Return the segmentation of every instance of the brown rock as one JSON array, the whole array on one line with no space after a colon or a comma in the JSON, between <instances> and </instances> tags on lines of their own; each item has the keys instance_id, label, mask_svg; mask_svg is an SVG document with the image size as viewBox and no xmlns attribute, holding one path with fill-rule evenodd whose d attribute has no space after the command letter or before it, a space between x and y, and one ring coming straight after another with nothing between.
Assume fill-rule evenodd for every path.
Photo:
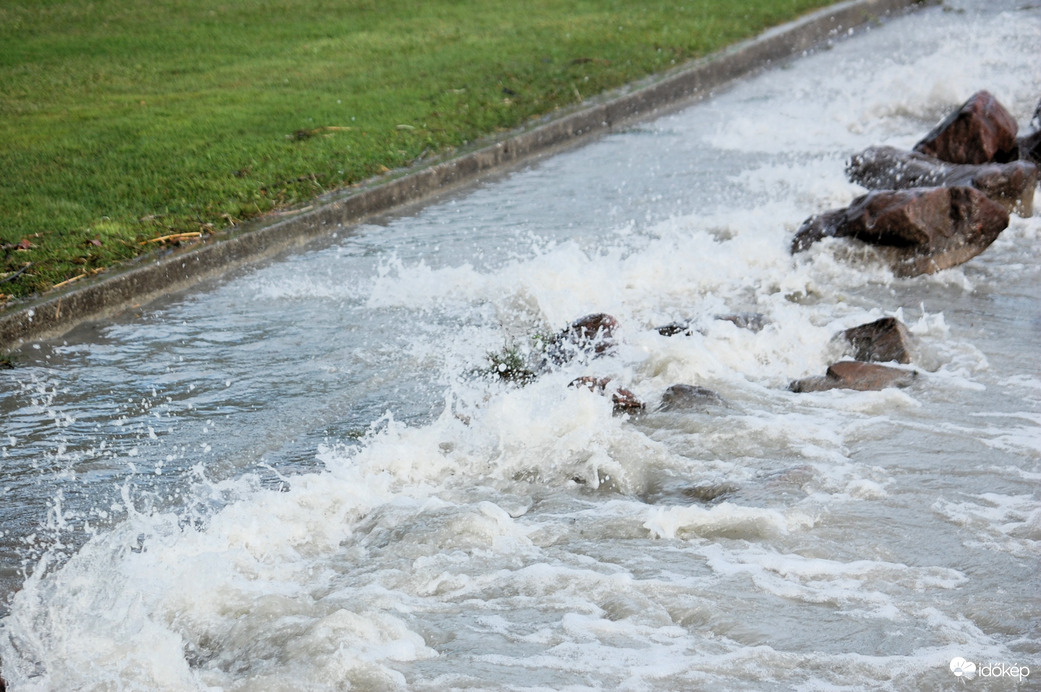
<instances>
[{"instance_id":1,"label":"brown rock","mask_svg":"<svg viewBox=\"0 0 1041 692\"><path fill-rule=\"evenodd\" d=\"M1003 164L992 164L981 166L968 182L972 187L981 191L990 199L1001 204L1009 213L1013 213L1028 219L1033 213L1033 203L1039 175L1038 163L1026 159Z\"/></svg>"},{"instance_id":2,"label":"brown rock","mask_svg":"<svg viewBox=\"0 0 1041 692\"><path fill-rule=\"evenodd\" d=\"M616 413L635 411L645 409L645 404L629 390L622 388L616 388L612 393L612 403ZM596 378L592 376L583 376L572 381L568 386L573 388L582 387L599 394L606 395L611 378Z\"/></svg>"},{"instance_id":3,"label":"brown rock","mask_svg":"<svg viewBox=\"0 0 1041 692\"><path fill-rule=\"evenodd\" d=\"M911 352L914 339L904 324L895 318L888 317L842 331L839 336L848 342L852 347L854 359L858 361L871 361L886 362L893 361L906 364L911 362Z\"/></svg>"},{"instance_id":4,"label":"brown rock","mask_svg":"<svg viewBox=\"0 0 1041 692\"><path fill-rule=\"evenodd\" d=\"M1014 161L1002 164L994 163L979 165L949 163L929 155L885 146L872 147L852 157L845 171L850 180L872 190L897 189L940 186L970 186L984 193L988 198L1001 204L1010 212L1025 217L1032 216L1034 194L1038 181L1038 167L1029 161Z\"/></svg>"},{"instance_id":5,"label":"brown rock","mask_svg":"<svg viewBox=\"0 0 1041 692\"><path fill-rule=\"evenodd\" d=\"M917 371L909 371L882 365L857 361L840 361L829 366L825 376L810 377L794 381L789 385L789 390L798 393L825 391L838 388L849 389L860 391L876 391L891 387L907 387L917 378Z\"/></svg>"},{"instance_id":6,"label":"brown rock","mask_svg":"<svg viewBox=\"0 0 1041 692\"><path fill-rule=\"evenodd\" d=\"M671 411L685 409L703 409L713 406L725 406L725 401L715 392L704 387L685 384L676 384L667 388L662 397L662 402L659 408L660 411Z\"/></svg>"},{"instance_id":7,"label":"brown rock","mask_svg":"<svg viewBox=\"0 0 1041 692\"><path fill-rule=\"evenodd\" d=\"M848 237L879 247L883 256L898 276L912 276L931 273L963 263L986 249L1008 225L1008 213L998 204L971 187L954 187L875 191L858 198L848 207L823 213L808 219L796 233L791 248L792 253L803 251L815 242L827 237Z\"/></svg>"},{"instance_id":8,"label":"brown rock","mask_svg":"<svg viewBox=\"0 0 1041 692\"><path fill-rule=\"evenodd\" d=\"M637 396L627 389L619 388L612 393L612 400L615 412L621 412L641 410L645 408L645 404Z\"/></svg>"},{"instance_id":9,"label":"brown rock","mask_svg":"<svg viewBox=\"0 0 1041 692\"><path fill-rule=\"evenodd\" d=\"M922 140L914 146L914 150L954 163L965 164L981 164L989 162L1007 162L1018 158L1016 138L1018 128L1015 120L1003 106L986 90L976 93L957 110L942 121Z\"/></svg>"},{"instance_id":10,"label":"brown rock","mask_svg":"<svg viewBox=\"0 0 1041 692\"><path fill-rule=\"evenodd\" d=\"M558 365L568 362L579 354L586 354L595 357L604 355L613 350L616 344L613 337L614 330L619 326L617 320L608 314L596 313L578 319L552 339L546 351L547 359Z\"/></svg>"}]
</instances>

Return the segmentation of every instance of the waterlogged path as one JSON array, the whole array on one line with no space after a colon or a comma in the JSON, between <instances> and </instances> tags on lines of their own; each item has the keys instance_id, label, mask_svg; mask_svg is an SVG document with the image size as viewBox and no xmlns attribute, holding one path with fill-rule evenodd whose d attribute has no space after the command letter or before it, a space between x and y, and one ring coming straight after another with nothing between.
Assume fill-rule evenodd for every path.
<instances>
[{"instance_id":1,"label":"waterlogged path","mask_svg":"<svg viewBox=\"0 0 1041 692\"><path fill-rule=\"evenodd\" d=\"M326 245L122 319L24 349L0 392L0 576L10 596L0 632L0 661L9 689L281 690L286 689L951 689L971 663L989 675L966 683L978 689L1027 689L1041 673L1041 370L1034 356L1041 333L1041 217L1015 218L993 247L964 266L929 277L902 279L842 242L824 242L794 260L786 251L793 230L810 214L845 204L862 191L842 174L846 157L874 143L910 147L952 106L986 87L1025 125L1041 93L1041 9L1007 0L950 0L764 74L699 105L554 158L408 216L361 228ZM792 394L788 381L822 372L837 355L833 333L892 313L917 335L917 384L905 390ZM481 375L488 355L592 312L609 312L622 323L616 355L560 368L521 389ZM609 399L566 384L583 375L608 376L649 403L640 417L613 416ZM663 390L677 382L709 387L727 404L694 411L656 411ZM714 317L733 312L761 312L767 325L756 333ZM663 337L653 327L691 319L692 335Z\"/></svg>"}]
</instances>

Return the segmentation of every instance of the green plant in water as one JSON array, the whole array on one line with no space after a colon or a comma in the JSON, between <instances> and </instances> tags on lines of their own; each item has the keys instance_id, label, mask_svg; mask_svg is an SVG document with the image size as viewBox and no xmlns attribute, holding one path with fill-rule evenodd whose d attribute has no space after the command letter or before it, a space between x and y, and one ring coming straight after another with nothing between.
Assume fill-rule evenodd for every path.
<instances>
[{"instance_id":1,"label":"green plant in water","mask_svg":"<svg viewBox=\"0 0 1041 692\"><path fill-rule=\"evenodd\" d=\"M496 376L505 381L518 384L522 386L530 383L536 379L537 375L525 356L517 346L512 347L504 347L500 352L488 352L487 356L490 366L482 372Z\"/></svg>"}]
</instances>

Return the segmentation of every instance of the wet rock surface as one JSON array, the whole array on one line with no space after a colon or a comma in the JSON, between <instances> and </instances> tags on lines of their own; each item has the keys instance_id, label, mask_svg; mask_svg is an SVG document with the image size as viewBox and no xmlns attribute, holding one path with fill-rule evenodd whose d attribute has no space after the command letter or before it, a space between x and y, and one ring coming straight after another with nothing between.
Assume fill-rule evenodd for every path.
<instances>
[{"instance_id":1,"label":"wet rock surface","mask_svg":"<svg viewBox=\"0 0 1041 692\"><path fill-rule=\"evenodd\" d=\"M662 396L662 401L658 410L663 411L694 410L704 410L716 407L726 406L726 401L715 392L704 387L686 384L675 384L666 389Z\"/></svg>"},{"instance_id":2,"label":"wet rock surface","mask_svg":"<svg viewBox=\"0 0 1041 692\"><path fill-rule=\"evenodd\" d=\"M753 312L736 312L731 313L715 315L714 319L720 321L727 321L742 329L746 329L753 332L760 332L768 322L764 314ZM663 336L672 336L679 335L690 336L696 331L690 320L672 322L654 329Z\"/></svg>"},{"instance_id":3,"label":"wet rock surface","mask_svg":"<svg viewBox=\"0 0 1041 692\"><path fill-rule=\"evenodd\" d=\"M730 322L739 328L748 330L754 332L759 332L764 328L767 322L765 315L754 312L740 312L720 315L716 315L716 320L726 321Z\"/></svg>"},{"instance_id":4,"label":"wet rock surface","mask_svg":"<svg viewBox=\"0 0 1041 692\"><path fill-rule=\"evenodd\" d=\"M572 381L568 386L574 388L585 388L596 393L604 395L610 393L615 412L619 413L643 410L646 405L634 394L625 388L611 387L611 378L598 378L591 376L583 376Z\"/></svg>"},{"instance_id":5,"label":"wet rock surface","mask_svg":"<svg viewBox=\"0 0 1041 692\"><path fill-rule=\"evenodd\" d=\"M848 179L871 190L902 189L939 186L944 187L971 186L1002 205L1008 212L1027 217L1032 214L1035 189L1038 183L1038 167L1029 161L1013 161L1008 163L964 164L953 164L919 152L907 151L887 146L875 146L851 157L846 169Z\"/></svg>"},{"instance_id":6,"label":"wet rock surface","mask_svg":"<svg viewBox=\"0 0 1041 692\"><path fill-rule=\"evenodd\" d=\"M722 482L722 483L687 486L681 490L681 495L688 500L701 503L709 504L718 502L738 492L741 487L733 483Z\"/></svg>"},{"instance_id":7,"label":"wet rock surface","mask_svg":"<svg viewBox=\"0 0 1041 692\"><path fill-rule=\"evenodd\" d=\"M959 186L875 191L856 199L847 207L810 217L796 233L791 246L792 253L804 251L814 243L828 237L852 238L883 249L882 255L890 264L896 275L905 277L931 273L963 263L986 249L1009 224L1009 216L1005 209L974 188Z\"/></svg>"},{"instance_id":8,"label":"wet rock surface","mask_svg":"<svg viewBox=\"0 0 1041 692\"><path fill-rule=\"evenodd\" d=\"M903 323L892 317L888 317L842 331L838 336L849 344L852 356L856 361L873 362L888 362L893 361L904 364L910 363L914 342L914 338Z\"/></svg>"},{"instance_id":9,"label":"wet rock surface","mask_svg":"<svg viewBox=\"0 0 1041 692\"><path fill-rule=\"evenodd\" d=\"M594 313L575 320L568 327L551 339L546 351L546 358L554 364L561 365L570 361L580 354L596 357L608 354L615 346L614 332L618 327L618 322L614 317L605 313Z\"/></svg>"},{"instance_id":10,"label":"wet rock surface","mask_svg":"<svg viewBox=\"0 0 1041 692\"><path fill-rule=\"evenodd\" d=\"M689 322L671 322L671 323L655 328L655 329L660 335L670 337L670 336L681 335L690 336L693 332Z\"/></svg>"},{"instance_id":11,"label":"wet rock surface","mask_svg":"<svg viewBox=\"0 0 1041 692\"><path fill-rule=\"evenodd\" d=\"M1018 159L1018 147L1016 139L1018 128L1015 120L990 92L982 90L973 95L956 111L943 120L915 146L914 150L949 162L961 164L981 164L989 162L1005 162Z\"/></svg>"},{"instance_id":12,"label":"wet rock surface","mask_svg":"<svg viewBox=\"0 0 1041 692\"><path fill-rule=\"evenodd\" d=\"M1021 136L1017 141L1020 160L1031 162L1040 167L1041 167L1041 100L1039 100L1032 117L1030 123L1034 131L1029 134Z\"/></svg>"},{"instance_id":13,"label":"wet rock surface","mask_svg":"<svg viewBox=\"0 0 1041 692\"><path fill-rule=\"evenodd\" d=\"M831 365L824 376L815 376L793 381L789 386L790 391L798 393L818 392L841 388L862 391L875 391L893 387L906 387L913 383L917 377L917 372L877 364L858 361L841 361Z\"/></svg>"},{"instance_id":14,"label":"wet rock surface","mask_svg":"<svg viewBox=\"0 0 1041 692\"><path fill-rule=\"evenodd\" d=\"M508 346L500 351L487 353L489 367L478 372L496 375L502 380L523 386L532 383L543 374L573 361L609 355L616 346L614 332L618 325L616 318L604 313L595 313L576 320L563 330L548 338L537 332L530 336L527 344Z\"/></svg>"},{"instance_id":15,"label":"wet rock surface","mask_svg":"<svg viewBox=\"0 0 1041 692\"><path fill-rule=\"evenodd\" d=\"M1032 163L1037 166L1041 166L1041 130L1022 137L1018 140L1019 154L1019 158L1023 161Z\"/></svg>"}]
</instances>

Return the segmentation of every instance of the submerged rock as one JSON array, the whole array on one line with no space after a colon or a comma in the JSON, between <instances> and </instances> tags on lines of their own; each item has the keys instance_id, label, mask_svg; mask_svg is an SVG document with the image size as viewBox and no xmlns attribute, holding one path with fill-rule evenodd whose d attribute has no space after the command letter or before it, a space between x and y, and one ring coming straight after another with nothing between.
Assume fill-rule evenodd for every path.
<instances>
[{"instance_id":1,"label":"submerged rock","mask_svg":"<svg viewBox=\"0 0 1041 692\"><path fill-rule=\"evenodd\" d=\"M914 146L914 150L949 162L963 164L981 164L989 162L1007 162L1018 158L1018 149L1016 139L1018 129L1015 119L987 90L981 90L968 99L960 108L942 121L924 138Z\"/></svg>"},{"instance_id":2,"label":"submerged rock","mask_svg":"<svg viewBox=\"0 0 1041 692\"><path fill-rule=\"evenodd\" d=\"M910 363L914 338L903 323L892 317L888 317L842 331L838 336L848 342L852 348L852 357L858 361L897 362L905 364Z\"/></svg>"},{"instance_id":3,"label":"submerged rock","mask_svg":"<svg viewBox=\"0 0 1041 692\"><path fill-rule=\"evenodd\" d=\"M713 484L704 484L685 487L681 491L683 496L690 500L703 503L715 503L739 491L740 487L734 483L724 482Z\"/></svg>"},{"instance_id":4,"label":"submerged rock","mask_svg":"<svg viewBox=\"0 0 1041 692\"><path fill-rule=\"evenodd\" d=\"M792 254L803 251L819 240L829 237L852 238L880 248L882 256L888 261L896 275L905 277L931 273L963 263L986 249L1008 225L1009 217L1004 208L974 188L959 186L954 187L875 191L856 199L847 207L826 212L807 219L794 236L791 247Z\"/></svg>"},{"instance_id":5,"label":"submerged rock","mask_svg":"<svg viewBox=\"0 0 1041 692\"><path fill-rule=\"evenodd\" d=\"M658 333L663 336L673 336L678 334L682 334L689 337L693 332L689 322L670 322L672 323L655 328Z\"/></svg>"},{"instance_id":6,"label":"submerged rock","mask_svg":"<svg viewBox=\"0 0 1041 692\"><path fill-rule=\"evenodd\" d=\"M699 386L684 384L675 384L666 389L662 396L662 402L658 410L663 411L688 410L697 409L701 410L709 407L726 406L725 400L712 390Z\"/></svg>"},{"instance_id":7,"label":"submerged rock","mask_svg":"<svg viewBox=\"0 0 1041 692\"><path fill-rule=\"evenodd\" d=\"M767 322L765 314L750 312L738 312L715 315L714 319L721 321L727 321L742 329L746 329L755 332L761 331ZM664 336L673 336L679 334L689 336L693 334L694 330L691 325L691 320L680 322L674 322L655 328L658 333Z\"/></svg>"},{"instance_id":8,"label":"submerged rock","mask_svg":"<svg viewBox=\"0 0 1041 692\"><path fill-rule=\"evenodd\" d=\"M716 320L726 321L730 322L739 328L749 330L757 333L763 329L767 321L766 316L760 313L748 312L739 312L726 314L716 315Z\"/></svg>"},{"instance_id":9,"label":"submerged rock","mask_svg":"<svg viewBox=\"0 0 1041 692\"><path fill-rule=\"evenodd\" d=\"M867 149L851 158L845 170L850 180L872 190L899 189L940 186L945 187L970 186L980 191L992 200L1001 204L1008 211L1028 218L1033 212L1033 200L1038 181L1038 167L1029 161L1012 161L1008 163L966 164L953 164L919 152L907 151L887 146L876 146Z\"/></svg>"},{"instance_id":10,"label":"submerged rock","mask_svg":"<svg viewBox=\"0 0 1041 692\"><path fill-rule=\"evenodd\" d=\"M917 379L917 372L871 363L856 361L840 361L829 366L825 376L816 376L793 381L789 386L790 391L800 393L825 391L838 388L866 391L880 390L891 387L907 387Z\"/></svg>"},{"instance_id":11,"label":"submerged rock","mask_svg":"<svg viewBox=\"0 0 1041 692\"><path fill-rule=\"evenodd\" d=\"M623 388L614 388L611 394L613 406L616 413L641 410L645 408L645 404L632 392ZM611 382L611 378L598 378L591 376L584 376L571 381L568 386L574 388L583 387L599 394L606 395Z\"/></svg>"}]
</instances>

